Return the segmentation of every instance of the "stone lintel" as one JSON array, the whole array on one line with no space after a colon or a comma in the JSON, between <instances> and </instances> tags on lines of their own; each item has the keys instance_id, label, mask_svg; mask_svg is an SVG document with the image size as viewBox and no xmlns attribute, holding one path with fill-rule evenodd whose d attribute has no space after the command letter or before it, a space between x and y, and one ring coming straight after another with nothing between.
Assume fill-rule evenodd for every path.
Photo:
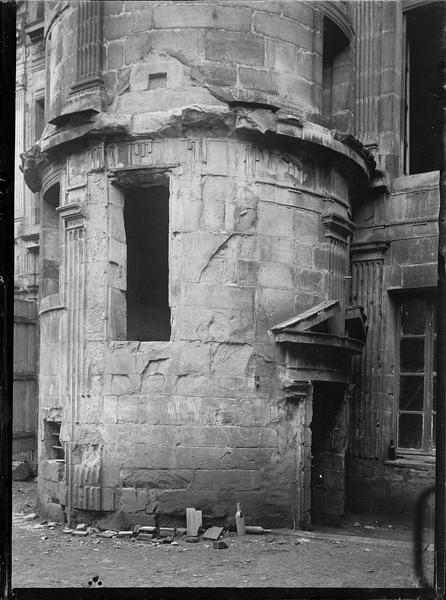
<instances>
[{"instance_id":1,"label":"stone lintel","mask_svg":"<svg viewBox=\"0 0 446 600\"><path fill-rule=\"evenodd\" d=\"M277 333L282 332L305 331L314 326L326 320L331 317L337 312L339 312L339 300L328 300L322 302L297 316L279 324L271 328L270 332Z\"/></svg>"},{"instance_id":2,"label":"stone lintel","mask_svg":"<svg viewBox=\"0 0 446 600\"><path fill-rule=\"evenodd\" d=\"M352 355L361 353L364 345L362 341L346 337L307 331L301 331L299 332L281 332L276 335L276 342L279 343L295 345L310 345L329 348L333 350Z\"/></svg>"}]
</instances>

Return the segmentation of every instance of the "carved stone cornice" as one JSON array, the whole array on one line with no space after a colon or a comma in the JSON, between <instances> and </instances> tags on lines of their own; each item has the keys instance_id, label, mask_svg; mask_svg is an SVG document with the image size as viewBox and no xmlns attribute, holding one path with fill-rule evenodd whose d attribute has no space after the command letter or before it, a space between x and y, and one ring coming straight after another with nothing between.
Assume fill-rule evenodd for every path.
<instances>
[{"instance_id":1,"label":"carved stone cornice","mask_svg":"<svg viewBox=\"0 0 446 600\"><path fill-rule=\"evenodd\" d=\"M37 42L43 39L44 31L44 19L39 19L25 25L25 31L27 35L28 35L33 43Z\"/></svg>"},{"instance_id":2,"label":"carved stone cornice","mask_svg":"<svg viewBox=\"0 0 446 600\"><path fill-rule=\"evenodd\" d=\"M374 242L356 242L351 244L350 250L352 261L357 262L371 260L383 260L385 254L391 243L387 241L376 241Z\"/></svg>"},{"instance_id":3,"label":"carved stone cornice","mask_svg":"<svg viewBox=\"0 0 446 600\"><path fill-rule=\"evenodd\" d=\"M322 221L326 230L325 237L333 239L342 243L347 244L348 240L352 233L354 225L351 221L335 213L330 213L322 216Z\"/></svg>"},{"instance_id":4,"label":"carved stone cornice","mask_svg":"<svg viewBox=\"0 0 446 600\"><path fill-rule=\"evenodd\" d=\"M46 189L52 185L55 179L60 179L61 165L48 159L47 153L41 152L39 145L36 144L25 152L20 154L20 158L23 163L18 167L24 176L25 182L28 187L33 193L37 193L41 191L45 192Z\"/></svg>"},{"instance_id":5,"label":"carved stone cornice","mask_svg":"<svg viewBox=\"0 0 446 600\"><path fill-rule=\"evenodd\" d=\"M35 145L25 152L20 154L21 164L19 167L24 176L25 182L28 187L34 194L41 190L41 174L38 166L41 159L41 153L38 145Z\"/></svg>"}]
</instances>

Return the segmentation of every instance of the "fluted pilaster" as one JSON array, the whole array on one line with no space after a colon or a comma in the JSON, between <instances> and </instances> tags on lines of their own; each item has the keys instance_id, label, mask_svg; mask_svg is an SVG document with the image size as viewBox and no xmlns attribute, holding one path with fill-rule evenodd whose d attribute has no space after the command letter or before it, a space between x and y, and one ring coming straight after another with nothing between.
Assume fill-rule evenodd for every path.
<instances>
[{"instance_id":1,"label":"fluted pilaster","mask_svg":"<svg viewBox=\"0 0 446 600\"><path fill-rule=\"evenodd\" d=\"M76 81L72 86L73 91L79 89L96 85L101 83L102 51L102 2L98 2L89 0L80 2L77 7L77 52L76 73L77 77Z\"/></svg>"},{"instance_id":2,"label":"fluted pilaster","mask_svg":"<svg viewBox=\"0 0 446 600\"><path fill-rule=\"evenodd\" d=\"M380 55L380 32L381 2L371 2L362 0L353 3L354 25L357 37L356 45L355 92L355 136L365 145L373 145L378 143L378 98L380 91L379 87Z\"/></svg>"}]
</instances>

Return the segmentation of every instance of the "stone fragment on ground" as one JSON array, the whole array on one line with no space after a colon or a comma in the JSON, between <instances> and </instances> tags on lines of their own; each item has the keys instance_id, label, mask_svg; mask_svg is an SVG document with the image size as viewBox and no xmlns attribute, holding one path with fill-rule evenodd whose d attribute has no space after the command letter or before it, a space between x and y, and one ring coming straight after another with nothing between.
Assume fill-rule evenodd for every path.
<instances>
[{"instance_id":1,"label":"stone fragment on ground","mask_svg":"<svg viewBox=\"0 0 446 600\"><path fill-rule=\"evenodd\" d=\"M202 511L198 510L194 508L186 508L187 533L188 536L197 536L200 528L202 525Z\"/></svg>"},{"instance_id":2,"label":"stone fragment on ground","mask_svg":"<svg viewBox=\"0 0 446 600\"><path fill-rule=\"evenodd\" d=\"M227 549L228 547L228 546L223 540L213 541L213 548L216 549Z\"/></svg>"},{"instance_id":3,"label":"stone fragment on ground","mask_svg":"<svg viewBox=\"0 0 446 600\"><path fill-rule=\"evenodd\" d=\"M160 540L161 543L166 544L171 544L174 540L174 536L165 536L167 537L162 537Z\"/></svg>"},{"instance_id":4,"label":"stone fragment on ground","mask_svg":"<svg viewBox=\"0 0 446 600\"><path fill-rule=\"evenodd\" d=\"M199 537L197 536L193 536L187 535L185 539L186 542L190 543L194 543L199 542Z\"/></svg>"},{"instance_id":5,"label":"stone fragment on ground","mask_svg":"<svg viewBox=\"0 0 446 600\"><path fill-rule=\"evenodd\" d=\"M133 530L122 530L118 532L118 537L121 538L132 538L133 536Z\"/></svg>"},{"instance_id":6,"label":"stone fragment on ground","mask_svg":"<svg viewBox=\"0 0 446 600\"><path fill-rule=\"evenodd\" d=\"M88 536L88 532L85 530L77 530L77 529L72 532L73 537L74 536L76 536L83 537Z\"/></svg>"},{"instance_id":7,"label":"stone fragment on ground","mask_svg":"<svg viewBox=\"0 0 446 600\"><path fill-rule=\"evenodd\" d=\"M219 539L223 531L223 527L220 527L215 526L208 528L203 535L203 540L215 540L215 541Z\"/></svg>"},{"instance_id":8,"label":"stone fragment on ground","mask_svg":"<svg viewBox=\"0 0 446 600\"><path fill-rule=\"evenodd\" d=\"M160 527L159 529L159 533L160 537L167 537L174 536L175 532L175 528L169 527Z\"/></svg>"},{"instance_id":9,"label":"stone fragment on ground","mask_svg":"<svg viewBox=\"0 0 446 600\"><path fill-rule=\"evenodd\" d=\"M96 534L99 536L97 537L108 538L112 538L116 536L117 534L117 532L112 530L107 530Z\"/></svg>"},{"instance_id":10,"label":"stone fragment on ground","mask_svg":"<svg viewBox=\"0 0 446 600\"><path fill-rule=\"evenodd\" d=\"M148 533L140 532L137 537L137 540L140 541L151 541L154 539L155 535L156 534L150 533Z\"/></svg>"},{"instance_id":11,"label":"stone fragment on ground","mask_svg":"<svg viewBox=\"0 0 446 600\"><path fill-rule=\"evenodd\" d=\"M39 516L35 513L33 512L29 514L24 516L24 520L26 521L30 521L35 519Z\"/></svg>"},{"instance_id":12,"label":"stone fragment on ground","mask_svg":"<svg viewBox=\"0 0 446 600\"><path fill-rule=\"evenodd\" d=\"M154 526L140 526L139 529L139 533L156 534L157 530L158 529Z\"/></svg>"}]
</instances>

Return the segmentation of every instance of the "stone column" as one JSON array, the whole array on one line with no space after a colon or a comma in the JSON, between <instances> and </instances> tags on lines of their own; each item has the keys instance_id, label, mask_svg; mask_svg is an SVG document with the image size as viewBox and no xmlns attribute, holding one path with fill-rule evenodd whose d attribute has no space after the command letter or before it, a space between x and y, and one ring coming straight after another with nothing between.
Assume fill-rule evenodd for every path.
<instances>
[{"instance_id":1,"label":"stone column","mask_svg":"<svg viewBox=\"0 0 446 600\"><path fill-rule=\"evenodd\" d=\"M380 54L381 2L354 2L354 25L357 36L356 49L356 66L355 71L356 75L355 128L355 134L362 143L367 146L375 147L378 141L377 137L378 119L379 74L380 70Z\"/></svg>"},{"instance_id":2,"label":"stone column","mask_svg":"<svg viewBox=\"0 0 446 600\"><path fill-rule=\"evenodd\" d=\"M353 380L357 385L357 391L352 405L350 443L350 455L380 458L383 450L382 446L383 442L381 438L383 426L380 422L384 416L381 406L383 367L383 355L385 339L384 333L385 329L383 309L384 254L388 247L388 243L382 242L374 243L354 244L352 248L352 303L363 306L367 317L368 331L367 340L361 356L353 359Z\"/></svg>"},{"instance_id":3,"label":"stone column","mask_svg":"<svg viewBox=\"0 0 446 600\"><path fill-rule=\"evenodd\" d=\"M345 326L346 284L346 277L348 274L348 241L352 231L352 224L346 219L334 213L323 215L322 220L326 230L325 237L329 244L328 253L328 299L339 300L340 310L333 320L335 329L331 332L340 335L345 335Z\"/></svg>"},{"instance_id":4,"label":"stone column","mask_svg":"<svg viewBox=\"0 0 446 600\"><path fill-rule=\"evenodd\" d=\"M25 92L26 88L23 82L19 80L16 83L16 101L15 112L16 116L15 133L15 212L15 218L19 219L24 217L24 178L19 168L20 162L20 154L24 152L25 130Z\"/></svg>"},{"instance_id":5,"label":"stone column","mask_svg":"<svg viewBox=\"0 0 446 600\"><path fill-rule=\"evenodd\" d=\"M102 82L100 77L101 73L102 59L102 2L92 1L80 1L77 7L77 56L76 73L77 77L76 81L72 86L73 91L98 85Z\"/></svg>"}]
</instances>

